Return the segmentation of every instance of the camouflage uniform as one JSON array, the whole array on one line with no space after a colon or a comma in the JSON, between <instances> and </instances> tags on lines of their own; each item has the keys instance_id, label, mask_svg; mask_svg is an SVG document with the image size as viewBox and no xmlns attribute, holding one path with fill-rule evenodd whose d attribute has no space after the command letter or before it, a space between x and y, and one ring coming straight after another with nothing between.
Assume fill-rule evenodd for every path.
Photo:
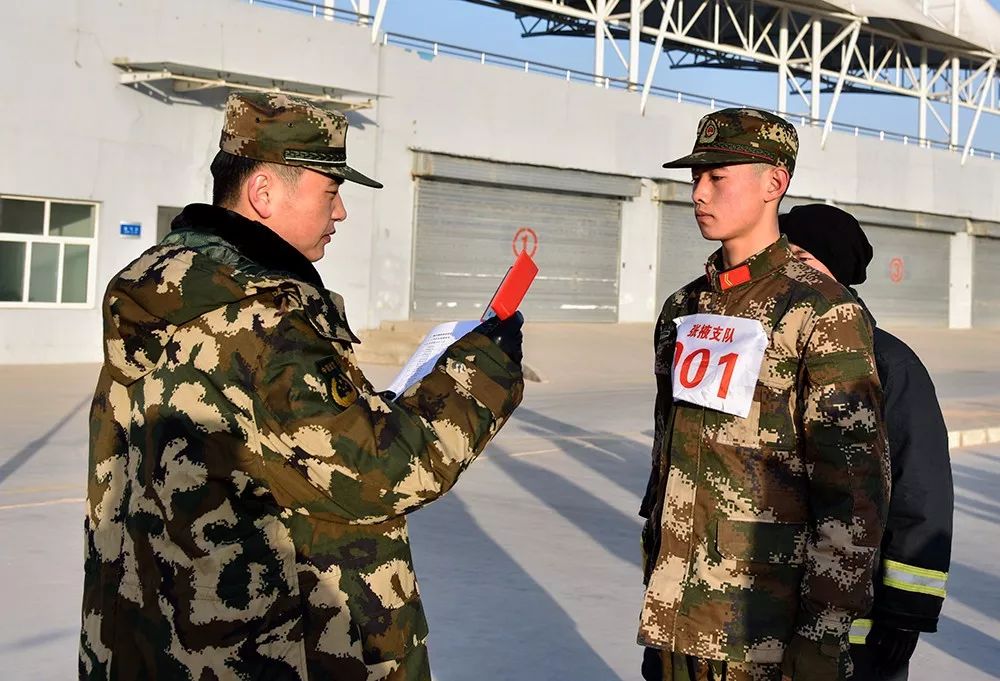
<instances>
[{"instance_id":1,"label":"camouflage uniform","mask_svg":"<svg viewBox=\"0 0 1000 681\"><path fill-rule=\"evenodd\" d=\"M187 206L164 241L139 257L112 280L104 297L105 359L92 407L84 591L79 673L87 679L336 679L340 681L427 681L430 676L424 644L427 626L412 567L405 514L443 495L498 431L522 397L521 370L487 337L473 332L451 346L430 374L395 400L377 392L359 370L341 297L324 289L316 270L301 254L264 226L217 206Z\"/></svg>"},{"instance_id":2,"label":"camouflage uniform","mask_svg":"<svg viewBox=\"0 0 1000 681\"><path fill-rule=\"evenodd\" d=\"M779 680L786 647L804 642L846 665L850 622L870 605L872 564L885 520L889 479L881 415L881 394L873 360L871 330L863 311L843 287L792 257L786 239L781 239L739 266L724 272L720 249L708 262L705 275L672 295L665 303L655 328L656 406L652 472L640 514L647 518L643 534L646 590L638 640L642 645L665 651L664 679L684 677L668 675L671 657L690 656L706 661L732 661L743 679ZM698 313L759 320L768 338L748 417L743 418L674 399L671 379L677 336L675 318ZM695 155L711 144L729 154L713 128L746 124L725 111L702 120ZM774 146L758 149L753 142L768 135L753 117L749 133L728 146L752 147L754 155L773 154ZM785 151L783 162L791 169L795 154Z\"/></svg>"}]
</instances>

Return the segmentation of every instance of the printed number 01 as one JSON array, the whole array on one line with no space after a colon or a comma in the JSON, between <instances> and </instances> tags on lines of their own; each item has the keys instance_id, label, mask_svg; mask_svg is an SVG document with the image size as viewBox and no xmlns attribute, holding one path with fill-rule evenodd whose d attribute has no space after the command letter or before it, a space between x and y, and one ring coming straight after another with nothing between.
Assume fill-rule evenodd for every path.
<instances>
[{"instance_id":1,"label":"printed number 01","mask_svg":"<svg viewBox=\"0 0 1000 681\"><path fill-rule=\"evenodd\" d=\"M683 357L684 353L684 345L679 340L676 344L673 365L675 372L680 364L680 373L678 377L682 386L689 389L695 387L701 383L711 363L711 352L705 348L700 348ZM739 357L739 353L729 353L718 358L718 365L725 367L717 395L721 399L726 399L732 376ZM692 365L697 361L697 367L692 378L691 373Z\"/></svg>"}]
</instances>

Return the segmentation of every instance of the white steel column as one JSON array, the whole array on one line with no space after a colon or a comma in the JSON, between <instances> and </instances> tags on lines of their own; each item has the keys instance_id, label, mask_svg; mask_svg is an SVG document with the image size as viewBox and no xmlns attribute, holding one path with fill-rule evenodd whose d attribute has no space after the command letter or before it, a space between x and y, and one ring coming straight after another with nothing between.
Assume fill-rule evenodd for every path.
<instances>
[{"instance_id":1,"label":"white steel column","mask_svg":"<svg viewBox=\"0 0 1000 681\"><path fill-rule=\"evenodd\" d=\"M371 40L373 44L378 43L381 24L384 17L385 9L388 0L377 0L377 3L372 24Z\"/></svg>"},{"instance_id":2,"label":"white steel column","mask_svg":"<svg viewBox=\"0 0 1000 681\"><path fill-rule=\"evenodd\" d=\"M642 0L630 0L630 33L629 72L628 77L630 90L634 90L636 85L639 81L639 68L641 29L642 28L643 16L641 5Z\"/></svg>"},{"instance_id":3,"label":"white steel column","mask_svg":"<svg viewBox=\"0 0 1000 681\"><path fill-rule=\"evenodd\" d=\"M825 148L826 141L832 129L834 115L842 92L845 79L850 63L854 58L855 50L860 31L861 25L859 21L854 22L854 23L846 51L843 53L840 73L828 111L821 141L821 148Z\"/></svg>"},{"instance_id":4,"label":"white steel column","mask_svg":"<svg viewBox=\"0 0 1000 681\"><path fill-rule=\"evenodd\" d=\"M927 107L929 106L928 97L928 49L925 47L921 49L921 56L919 78L920 78L919 87L918 136L920 146L927 145Z\"/></svg>"},{"instance_id":5,"label":"white steel column","mask_svg":"<svg viewBox=\"0 0 1000 681\"><path fill-rule=\"evenodd\" d=\"M367 25L370 21L369 17L371 13L370 8L371 10L370 4L371 0L358 0L357 5L357 11L360 15L359 20L359 25Z\"/></svg>"},{"instance_id":6,"label":"white steel column","mask_svg":"<svg viewBox=\"0 0 1000 681\"><path fill-rule=\"evenodd\" d=\"M607 0L597 0L596 5L595 38L595 51L594 74L598 77L597 84L603 84L603 80L605 63L605 38L607 14Z\"/></svg>"},{"instance_id":7,"label":"white steel column","mask_svg":"<svg viewBox=\"0 0 1000 681\"><path fill-rule=\"evenodd\" d=\"M960 132L960 122L959 117L960 113L961 77L960 60L957 56L952 59L951 115L950 146L955 147L959 144ZM960 28L960 0L953 0L953 34L958 37Z\"/></svg>"},{"instance_id":8,"label":"white steel column","mask_svg":"<svg viewBox=\"0 0 1000 681\"><path fill-rule=\"evenodd\" d=\"M979 101L967 138L962 157L961 163L964 165L969 155L980 119L988 96L992 88L998 59L994 58L990 63L989 69L984 79L981 84L981 89Z\"/></svg>"},{"instance_id":9,"label":"white steel column","mask_svg":"<svg viewBox=\"0 0 1000 681\"><path fill-rule=\"evenodd\" d=\"M810 117L814 120L818 120L821 115L821 68L823 56L822 47L822 24L821 20L817 18L812 23L812 44L811 53L812 79Z\"/></svg>"},{"instance_id":10,"label":"white steel column","mask_svg":"<svg viewBox=\"0 0 1000 681\"><path fill-rule=\"evenodd\" d=\"M334 16L335 0L323 0L323 8L324 6L323 15L324 19L330 21L334 20Z\"/></svg>"},{"instance_id":11,"label":"white steel column","mask_svg":"<svg viewBox=\"0 0 1000 681\"><path fill-rule=\"evenodd\" d=\"M780 15L779 40L778 56L780 61L777 73L778 87L778 95L777 100L779 113L787 113L788 107L788 82L789 76L788 61L789 57L788 52L788 38L789 10L786 8L779 9Z\"/></svg>"},{"instance_id":12,"label":"white steel column","mask_svg":"<svg viewBox=\"0 0 1000 681\"><path fill-rule=\"evenodd\" d=\"M960 111L961 78L960 61L958 57L954 57L951 61L951 80L950 103L951 107L950 126L950 135L949 142L952 147L958 147L960 138L960 123L959 119Z\"/></svg>"},{"instance_id":13,"label":"white steel column","mask_svg":"<svg viewBox=\"0 0 1000 681\"><path fill-rule=\"evenodd\" d=\"M676 0L667 0L663 5L663 13L650 63L643 88L640 105L640 115L644 115L645 110L659 58L663 48L667 25Z\"/></svg>"}]
</instances>

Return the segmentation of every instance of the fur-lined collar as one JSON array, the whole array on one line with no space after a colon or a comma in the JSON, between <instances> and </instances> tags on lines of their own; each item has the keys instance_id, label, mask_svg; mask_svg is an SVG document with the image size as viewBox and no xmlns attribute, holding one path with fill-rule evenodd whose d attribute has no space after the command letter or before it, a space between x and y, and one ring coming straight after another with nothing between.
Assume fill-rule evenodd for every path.
<instances>
[{"instance_id":1,"label":"fur-lined collar","mask_svg":"<svg viewBox=\"0 0 1000 681\"><path fill-rule=\"evenodd\" d=\"M235 212L221 207L204 204L190 204L172 221L171 230L193 230L215 235L232 245L239 253L267 270L286 272L294 277L319 288L324 289L321 277L311 262L303 255L271 229L259 222L251 220Z\"/></svg>"}]
</instances>

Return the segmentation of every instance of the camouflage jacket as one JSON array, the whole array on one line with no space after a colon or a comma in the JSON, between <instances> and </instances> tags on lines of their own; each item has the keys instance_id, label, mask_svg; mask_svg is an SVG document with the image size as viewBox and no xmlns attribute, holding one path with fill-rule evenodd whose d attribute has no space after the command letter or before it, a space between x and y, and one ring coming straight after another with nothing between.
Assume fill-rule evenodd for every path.
<instances>
[{"instance_id":1,"label":"camouflage jacket","mask_svg":"<svg viewBox=\"0 0 1000 681\"><path fill-rule=\"evenodd\" d=\"M672 295L664 305L655 330L656 403L652 473L643 504L646 589L639 636L640 644L719 660L779 662L793 633L846 650L850 621L870 605L872 567L886 515L889 482L879 383L873 362L871 329L860 307L842 286L793 258L783 238L735 269L720 272L721 250L709 260L706 275ZM697 312L758 320L769 338L746 419L673 399L671 377L676 335L675 318Z\"/></svg>"},{"instance_id":2,"label":"camouflage jacket","mask_svg":"<svg viewBox=\"0 0 1000 681\"><path fill-rule=\"evenodd\" d=\"M405 514L443 495L497 432L519 402L524 387L519 369L487 337L473 332L453 345L427 377L394 401L376 392L358 368L340 296L324 290L312 265L266 227L219 208L197 205L186 208L165 240L142 255L113 279L104 298L105 359L92 405L80 676L93 679L380 679L425 638L427 627L412 568Z\"/></svg>"}]
</instances>

